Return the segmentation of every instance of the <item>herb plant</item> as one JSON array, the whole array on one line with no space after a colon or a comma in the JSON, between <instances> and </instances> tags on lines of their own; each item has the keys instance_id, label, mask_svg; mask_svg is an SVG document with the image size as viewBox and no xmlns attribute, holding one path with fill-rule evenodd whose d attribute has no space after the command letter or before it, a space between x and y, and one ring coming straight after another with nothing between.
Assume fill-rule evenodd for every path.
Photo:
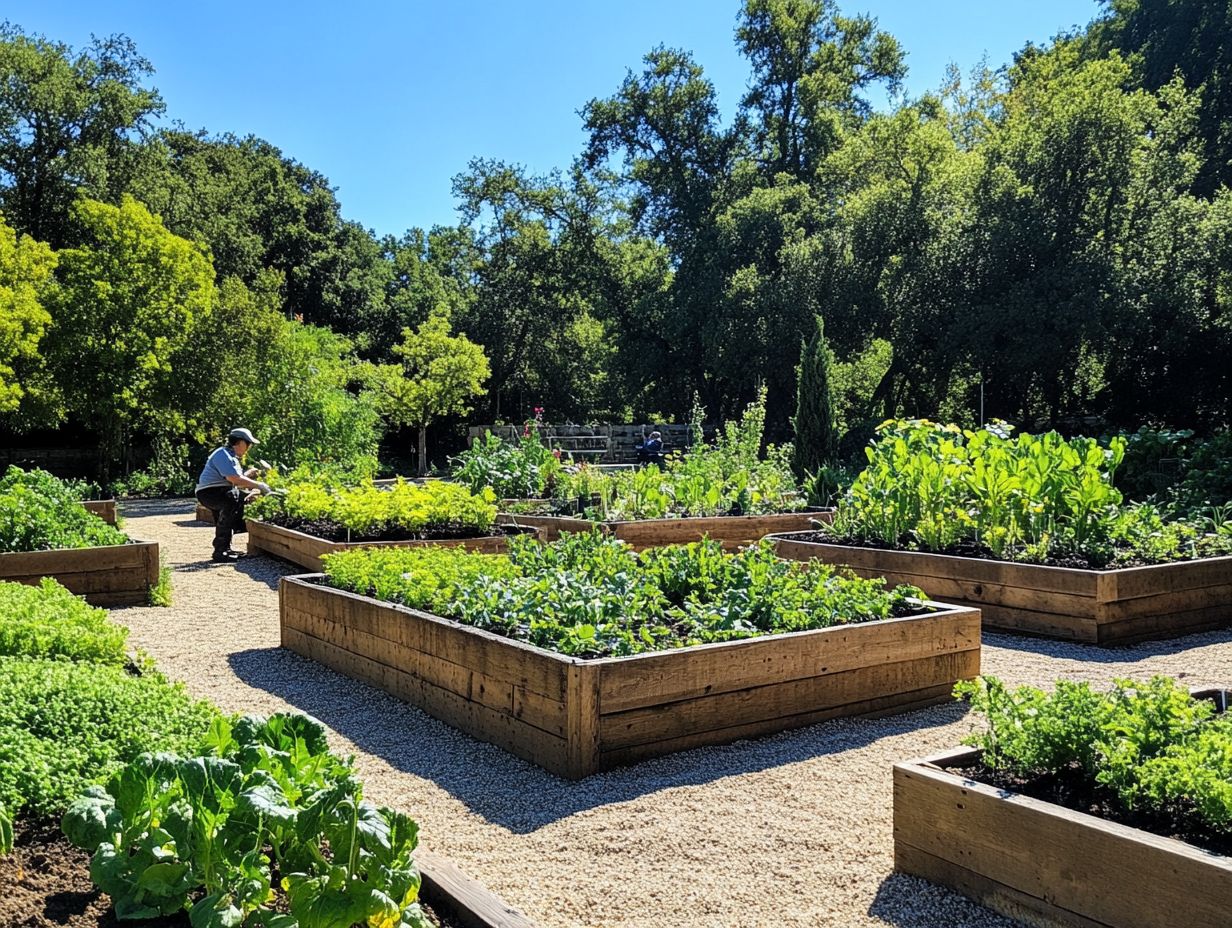
<instances>
[{"instance_id":1,"label":"herb plant","mask_svg":"<svg viewBox=\"0 0 1232 928\"><path fill-rule=\"evenodd\" d=\"M37 586L0 581L0 655L20 655L36 657L65 657L73 660L120 665L126 662L125 644L128 632L126 628L110 621L105 610L91 606L52 579L44 577Z\"/></svg>"},{"instance_id":2,"label":"herb plant","mask_svg":"<svg viewBox=\"0 0 1232 928\"><path fill-rule=\"evenodd\" d=\"M456 549L372 549L343 552L325 557L327 582L338 588L428 611L565 654L582 657L616 656L888 618L919 611L920 590L908 586L886 589L883 581L854 578L821 563L781 561L766 542L731 555L713 540L653 549L637 555L622 541L595 533L569 533L548 546L523 538L511 538L509 555L483 555Z\"/></svg>"},{"instance_id":3,"label":"herb plant","mask_svg":"<svg viewBox=\"0 0 1232 928\"><path fill-rule=\"evenodd\" d=\"M419 827L406 815L365 802L350 763L331 755L321 723L302 715L282 714L270 717L246 716L233 721L215 720L200 755L143 754L114 774L104 787L89 787L64 815L63 830L74 844L92 853L91 876L112 899L119 919L151 918L188 910L193 928L237 928L242 925L294 928L429 928L418 900L421 879L413 858Z\"/></svg>"},{"instance_id":4,"label":"herb plant","mask_svg":"<svg viewBox=\"0 0 1232 928\"><path fill-rule=\"evenodd\" d=\"M1072 771L1107 791L1126 809L1180 821L1183 826L1215 834L1232 835L1232 719L1225 714L1216 715L1212 701L1192 698L1184 687L1164 676L1142 683L1119 679L1108 693L1094 692L1087 683L1059 681L1053 694L1024 686L1012 691L994 676L959 683L954 691L987 720L987 728L964 741L983 750L982 761L989 769L1004 770L1026 779L1049 777Z\"/></svg>"},{"instance_id":5,"label":"herb plant","mask_svg":"<svg viewBox=\"0 0 1232 928\"><path fill-rule=\"evenodd\" d=\"M473 494L460 484L432 481L421 486L400 480L390 488L375 487L370 481L357 486L332 486L315 482L297 482L285 487L285 493L269 495L254 501L247 512L252 517L291 527L325 524L345 530L357 540L397 533L408 534L447 531L481 536L492 529L496 514L495 497L490 489Z\"/></svg>"}]
</instances>

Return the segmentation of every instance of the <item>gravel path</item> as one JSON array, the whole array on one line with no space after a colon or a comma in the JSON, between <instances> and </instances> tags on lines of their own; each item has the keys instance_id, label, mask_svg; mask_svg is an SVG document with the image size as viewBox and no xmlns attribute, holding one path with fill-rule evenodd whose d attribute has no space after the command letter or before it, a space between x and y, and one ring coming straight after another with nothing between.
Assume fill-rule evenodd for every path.
<instances>
[{"instance_id":1,"label":"gravel path","mask_svg":"<svg viewBox=\"0 0 1232 928\"><path fill-rule=\"evenodd\" d=\"M277 578L302 571L261 556L218 566L209 562L211 529L193 520L191 501L157 501L124 505L128 531L136 538L157 540L173 572L173 607L115 610L115 618L132 629L131 643L148 651L168 674L229 711L269 712L288 708L311 713L331 727L336 749L354 755L369 799L406 810L419 821L425 845L453 859L544 928L804 928L890 925L899 928L1003 928L1016 924L939 887L892 873L891 762L954 746L973 725L957 704L880 720L835 721L764 739L690 751L570 783L436 721L412 707L278 647ZM1011 682L1044 685L1061 676L1099 681L1166 672L1194 684L1232 681L1232 631L1112 651L1050 641L986 634L982 668Z\"/></svg>"}]
</instances>

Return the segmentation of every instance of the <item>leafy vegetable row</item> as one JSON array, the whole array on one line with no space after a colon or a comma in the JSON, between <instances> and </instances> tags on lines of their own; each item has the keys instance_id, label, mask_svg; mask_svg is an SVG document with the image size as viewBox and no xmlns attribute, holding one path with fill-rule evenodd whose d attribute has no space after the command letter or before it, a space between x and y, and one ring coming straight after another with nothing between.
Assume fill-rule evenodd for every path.
<instances>
[{"instance_id":1,"label":"leafy vegetable row","mask_svg":"<svg viewBox=\"0 0 1232 928\"><path fill-rule=\"evenodd\" d=\"M80 504L84 492L82 485L63 481L41 470L26 471L11 465L0 480L0 552L22 552L125 544L128 540L123 533L97 516L86 511Z\"/></svg>"},{"instance_id":2,"label":"leafy vegetable row","mask_svg":"<svg viewBox=\"0 0 1232 928\"><path fill-rule=\"evenodd\" d=\"M924 596L918 589L902 586L887 591L884 581L845 576L825 564L781 561L767 542L730 555L715 541L655 548L638 555L622 541L595 533L568 533L549 546L524 538L511 538L509 555L483 555L452 548L370 549L344 552L325 557L327 581L335 587L432 612L568 655L587 657L629 654L887 618L920 610L910 599Z\"/></svg>"},{"instance_id":3,"label":"leafy vegetable row","mask_svg":"<svg viewBox=\"0 0 1232 928\"><path fill-rule=\"evenodd\" d=\"M1076 557L1097 568L1128 562L1157 562L1232 553L1232 532L1176 521L1166 522L1155 508L1143 505L1126 506L1112 481L1125 449L1124 438L1113 438L1106 447L1088 438L1065 439L1056 433L1010 437L1008 425L974 431L920 420L886 422L866 450L869 463L838 504L832 531L844 539L943 552L973 546L999 558L1029 561Z\"/></svg>"},{"instance_id":4,"label":"leafy vegetable row","mask_svg":"<svg viewBox=\"0 0 1232 928\"><path fill-rule=\"evenodd\" d=\"M435 481L420 485L399 481L390 488L375 487L370 480L355 486L339 486L331 482L301 481L283 485L274 477L270 484L285 491L257 499L247 511L251 517L290 525L326 522L345 529L358 537L377 537L390 532L429 532L435 530L463 530L482 535L492 529L497 511L494 495L490 489L474 494L459 484Z\"/></svg>"}]
</instances>

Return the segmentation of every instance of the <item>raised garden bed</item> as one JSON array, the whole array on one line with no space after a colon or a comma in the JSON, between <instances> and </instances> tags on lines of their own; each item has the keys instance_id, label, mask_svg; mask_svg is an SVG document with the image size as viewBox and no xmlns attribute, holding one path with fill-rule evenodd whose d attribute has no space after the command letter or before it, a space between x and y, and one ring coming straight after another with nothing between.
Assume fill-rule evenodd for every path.
<instances>
[{"instance_id":1,"label":"raised garden bed","mask_svg":"<svg viewBox=\"0 0 1232 928\"><path fill-rule=\"evenodd\" d=\"M134 541L129 544L41 551L0 553L0 579L36 585L41 577L52 577L75 594L83 595L90 604L98 606L142 605L147 603L150 588L158 584L160 563L158 542Z\"/></svg>"},{"instance_id":2,"label":"raised garden bed","mask_svg":"<svg viewBox=\"0 0 1232 928\"><path fill-rule=\"evenodd\" d=\"M653 756L790 729L841 716L890 714L949 700L954 682L979 674L980 639L978 610L931 603L921 604L937 611L906 617L613 658L581 659L568 657L431 614L325 586L320 575L281 578L280 591L281 642L287 648L393 694L473 736L495 744L558 775L574 779Z\"/></svg>"},{"instance_id":3,"label":"raised garden bed","mask_svg":"<svg viewBox=\"0 0 1232 928\"><path fill-rule=\"evenodd\" d=\"M864 577L885 577L888 583L918 585L944 601L979 607L986 627L1106 645L1175 637L1232 624L1232 556L1099 571L934 554L828 544L784 533L775 536L776 552L782 557L844 565Z\"/></svg>"},{"instance_id":4,"label":"raised garden bed","mask_svg":"<svg viewBox=\"0 0 1232 928\"><path fill-rule=\"evenodd\" d=\"M214 512L198 502L195 508L195 519L211 525L215 523L215 517Z\"/></svg>"},{"instance_id":5,"label":"raised garden bed","mask_svg":"<svg viewBox=\"0 0 1232 928\"><path fill-rule=\"evenodd\" d=\"M109 524L116 525L117 519L116 501L113 499L102 499L98 500L86 500L82 501L82 505L87 511L92 513L102 519Z\"/></svg>"},{"instance_id":6,"label":"raised garden bed","mask_svg":"<svg viewBox=\"0 0 1232 928\"><path fill-rule=\"evenodd\" d=\"M520 515L508 513L499 513L496 520L501 524L533 527L542 530L546 541L556 541L562 533L597 530L625 541L637 550L657 546L697 541L706 536L719 541L728 550L751 544L772 533L806 531L813 527L813 521L829 522L833 516L831 511L806 511L765 515L654 519L631 521L595 521L565 516Z\"/></svg>"},{"instance_id":7,"label":"raised garden bed","mask_svg":"<svg viewBox=\"0 0 1232 928\"><path fill-rule=\"evenodd\" d=\"M960 748L893 766L895 869L949 887L1005 915L1033 925L1064 925L1084 928L1226 928L1232 908L1232 859L1189 844L973 780L952 771L980 764L979 749Z\"/></svg>"},{"instance_id":8,"label":"raised garden bed","mask_svg":"<svg viewBox=\"0 0 1232 928\"><path fill-rule=\"evenodd\" d=\"M486 553L501 553L507 550L509 535L520 534L539 534L538 529L505 527L488 535L466 538L423 539L386 541L335 542L306 533L265 522L249 519L247 523L248 531L248 552L269 554L310 570L322 570L322 555L360 548L385 547L454 546Z\"/></svg>"}]
</instances>

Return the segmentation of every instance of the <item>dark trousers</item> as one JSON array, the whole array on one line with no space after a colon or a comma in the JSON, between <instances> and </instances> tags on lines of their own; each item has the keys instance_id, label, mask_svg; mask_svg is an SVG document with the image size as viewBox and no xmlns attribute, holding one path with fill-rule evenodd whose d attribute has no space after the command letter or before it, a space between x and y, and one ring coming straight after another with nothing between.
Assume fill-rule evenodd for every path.
<instances>
[{"instance_id":1,"label":"dark trousers","mask_svg":"<svg viewBox=\"0 0 1232 928\"><path fill-rule=\"evenodd\" d=\"M244 520L244 493L237 487L207 487L197 491L196 497L199 502L214 513L215 519L214 554L218 555L230 549L233 533L246 531Z\"/></svg>"}]
</instances>

